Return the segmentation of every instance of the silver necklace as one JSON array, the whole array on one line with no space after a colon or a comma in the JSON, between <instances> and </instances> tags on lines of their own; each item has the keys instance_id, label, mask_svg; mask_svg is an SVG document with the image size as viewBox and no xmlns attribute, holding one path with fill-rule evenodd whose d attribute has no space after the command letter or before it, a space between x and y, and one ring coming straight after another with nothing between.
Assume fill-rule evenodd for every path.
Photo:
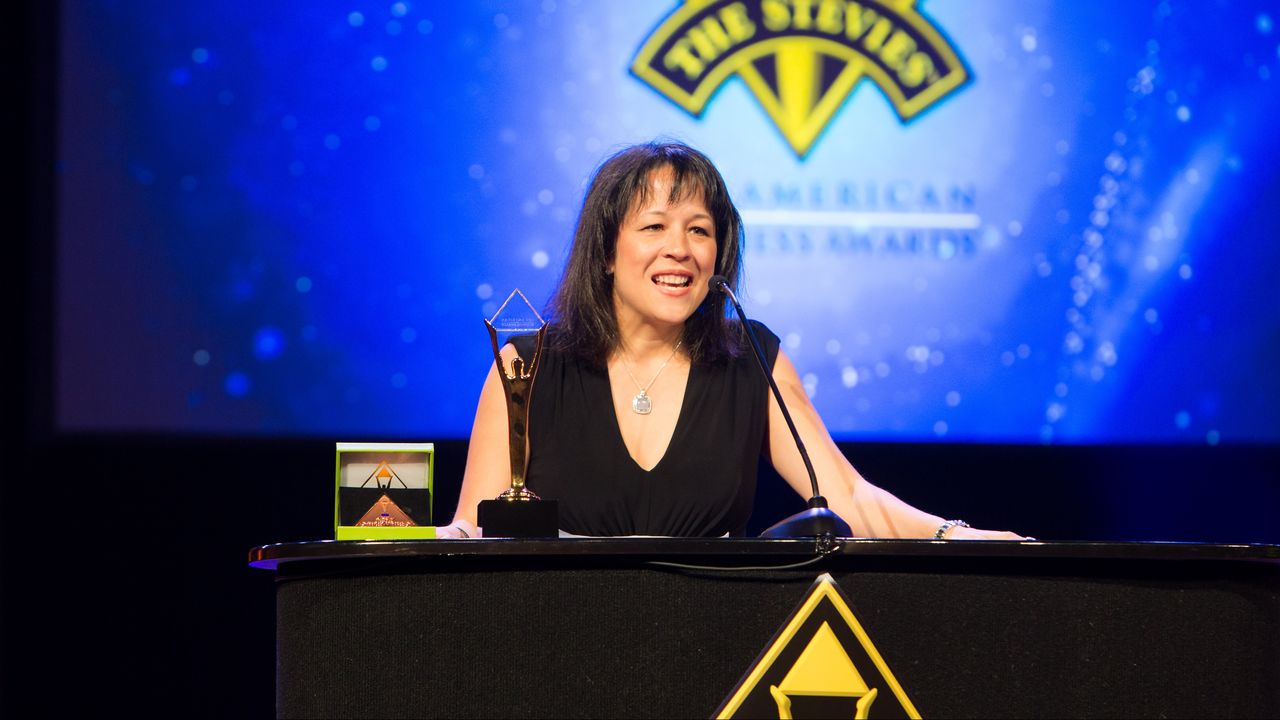
<instances>
[{"instance_id":1,"label":"silver necklace","mask_svg":"<svg viewBox=\"0 0 1280 720\"><path fill-rule=\"evenodd\" d=\"M647 391L653 384L664 369L675 355L682 343L682 339L674 346L671 354L662 364L649 382L642 386L631 371L627 359L627 352L623 347L622 358L624 369L635 385L640 388L638 393L633 398L631 404L633 412L640 415L649 415L652 411L652 399L648 396Z\"/></svg>"}]
</instances>

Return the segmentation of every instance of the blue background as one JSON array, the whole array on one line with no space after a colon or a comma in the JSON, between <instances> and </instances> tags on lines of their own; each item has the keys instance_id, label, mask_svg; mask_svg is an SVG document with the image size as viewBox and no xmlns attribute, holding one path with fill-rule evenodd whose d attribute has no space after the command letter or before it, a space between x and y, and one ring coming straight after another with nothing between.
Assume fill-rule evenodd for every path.
<instances>
[{"instance_id":1,"label":"blue background","mask_svg":"<svg viewBox=\"0 0 1280 720\"><path fill-rule=\"evenodd\" d=\"M1280 316L1275 117L1280 66L1280 14L1267 2L926 1L919 8L944 32L972 72L972 82L905 125L870 79L858 85L805 160L796 158L743 83L731 78L696 119L628 73L633 55L675 3L545 2L67 3L61 10L57 160L56 422L63 429L435 439L466 436L490 354L481 320L516 286L541 305L555 288L587 177L603 158L624 144L662 137L686 140L716 160L749 224L743 302L781 337L834 435L847 440L1049 443L1167 442L1207 444L1280 441ZM864 228L806 223L807 213L891 212L901 227ZM917 229L912 219L936 211L974 217L973 228ZM795 221L752 221L781 210Z\"/></svg>"}]
</instances>

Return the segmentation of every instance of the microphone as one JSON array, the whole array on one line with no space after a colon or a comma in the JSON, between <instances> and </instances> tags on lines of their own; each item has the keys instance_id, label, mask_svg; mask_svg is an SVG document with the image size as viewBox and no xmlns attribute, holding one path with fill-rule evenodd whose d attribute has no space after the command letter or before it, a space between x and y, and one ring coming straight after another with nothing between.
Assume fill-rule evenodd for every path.
<instances>
[{"instance_id":1,"label":"microphone","mask_svg":"<svg viewBox=\"0 0 1280 720\"><path fill-rule=\"evenodd\" d=\"M827 502L820 492L814 469L804 444L795 426L786 404L767 364L767 359L758 339L743 309L724 275L715 275L709 280L710 289L725 294L730 300L750 340L757 363L768 384L785 420L808 474L811 486L811 496L807 503L807 509L784 519L765 530L760 536L766 538L816 538L829 540L834 537L852 537L851 527L828 507Z\"/></svg>"}]
</instances>

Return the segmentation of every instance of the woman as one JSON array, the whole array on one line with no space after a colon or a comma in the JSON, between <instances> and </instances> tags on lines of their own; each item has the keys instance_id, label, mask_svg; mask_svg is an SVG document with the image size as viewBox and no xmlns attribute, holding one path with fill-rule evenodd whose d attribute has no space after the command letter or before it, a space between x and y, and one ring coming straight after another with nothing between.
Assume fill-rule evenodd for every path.
<instances>
[{"instance_id":1,"label":"woman","mask_svg":"<svg viewBox=\"0 0 1280 720\"><path fill-rule=\"evenodd\" d=\"M711 536L742 533L752 509L758 457L763 453L789 485L807 499L811 491L807 472L739 324L726 318L724 295L709 292L708 280L719 273L735 285L741 270L742 223L718 171L704 155L684 145L651 143L625 149L608 159L598 170L587 193L566 270L552 303L552 320L530 404L527 485L541 497L559 501L561 529L569 534ZM977 530L918 510L865 480L839 451L806 395L798 374L772 332L755 323L773 373L808 450L824 497L859 537L1021 539L1013 533ZM451 524L437 529L439 537L478 537L477 504L506 490L510 480L506 407L496 365L482 388L457 510ZM532 355L532 340L524 336L501 349L505 361Z\"/></svg>"}]
</instances>

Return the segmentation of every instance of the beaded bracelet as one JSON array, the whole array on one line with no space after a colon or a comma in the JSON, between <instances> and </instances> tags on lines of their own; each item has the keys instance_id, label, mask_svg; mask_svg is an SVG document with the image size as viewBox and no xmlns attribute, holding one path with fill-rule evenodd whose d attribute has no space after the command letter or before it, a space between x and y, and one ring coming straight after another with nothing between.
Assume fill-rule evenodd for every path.
<instances>
[{"instance_id":1,"label":"beaded bracelet","mask_svg":"<svg viewBox=\"0 0 1280 720\"><path fill-rule=\"evenodd\" d=\"M954 527L962 527L967 528L971 527L965 520L956 519L944 521L939 527L934 535L934 539L939 540L945 539L947 533Z\"/></svg>"}]
</instances>

